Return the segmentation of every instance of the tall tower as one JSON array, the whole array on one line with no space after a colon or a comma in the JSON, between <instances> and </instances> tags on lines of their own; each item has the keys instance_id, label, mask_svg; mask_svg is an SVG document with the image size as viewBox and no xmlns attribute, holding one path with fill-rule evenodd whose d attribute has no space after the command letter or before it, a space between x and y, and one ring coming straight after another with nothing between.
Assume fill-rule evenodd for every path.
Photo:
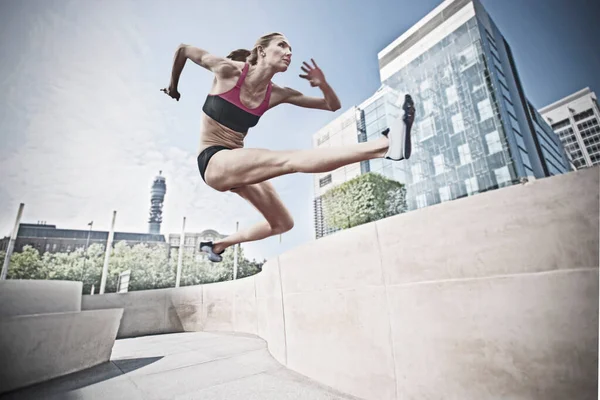
<instances>
[{"instance_id":1,"label":"tall tower","mask_svg":"<svg viewBox=\"0 0 600 400\"><path fill-rule=\"evenodd\" d=\"M151 203L149 223L149 233L154 234L160 234L160 226L162 222L162 210L164 199L166 192L166 183L165 179L162 175L162 171L159 171L159 175L155 177L152 187L151 192Z\"/></svg>"}]
</instances>

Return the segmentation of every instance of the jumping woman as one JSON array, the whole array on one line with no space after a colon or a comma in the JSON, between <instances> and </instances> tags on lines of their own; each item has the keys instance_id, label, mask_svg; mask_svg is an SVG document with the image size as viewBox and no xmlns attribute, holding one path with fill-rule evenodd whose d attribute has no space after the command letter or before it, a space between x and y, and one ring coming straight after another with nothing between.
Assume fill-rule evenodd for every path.
<instances>
[{"instance_id":1,"label":"jumping woman","mask_svg":"<svg viewBox=\"0 0 600 400\"><path fill-rule=\"evenodd\" d=\"M304 74L298 75L323 92L323 98L310 97L288 87L281 87L271 82L275 74L286 71L291 63L292 49L286 37L279 33L272 33L259 38L251 52L243 49L234 51L226 58L215 56L202 49L182 44L176 49L170 84L167 88L161 90L179 102L178 82L187 58L216 75L212 87L203 107L200 143L197 160L200 174L207 185L220 192L231 191L249 201L267 220L215 242L202 242L199 250L206 252L212 262L222 261L221 255L227 247L240 243L259 240L289 231L294 225L293 218L268 180L283 175L294 173L319 173L331 171L349 164L377 158L396 160L408 159L411 151L410 131L414 118L414 105L410 96L406 95L403 107L404 115L383 132L381 139L347 146L284 151L244 148L244 139L250 127L256 126L261 116L269 109L285 103L307 108L335 111L341 109L341 103L333 90L328 84L322 71L311 58L312 66L305 62L301 68Z\"/></svg>"}]
</instances>

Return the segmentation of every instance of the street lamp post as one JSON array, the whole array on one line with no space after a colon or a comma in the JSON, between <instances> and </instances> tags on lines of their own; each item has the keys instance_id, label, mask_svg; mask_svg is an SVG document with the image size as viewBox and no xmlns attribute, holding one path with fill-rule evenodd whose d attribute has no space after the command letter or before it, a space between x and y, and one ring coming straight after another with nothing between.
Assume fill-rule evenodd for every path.
<instances>
[{"instance_id":1,"label":"street lamp post","mask_svg":"<svg viewBox=\"0 0 600 400\"><path fill-rule=\"evenodd\" d=\"M84 261L83 263L81 281L83 282L85 272L86 262L88 254L88 248L90 239L90 235L92 230L93 225L93 221L92 221L87 225L90 227L88 233L85 249L84 254Z\"/></svg>"}]
</instances>

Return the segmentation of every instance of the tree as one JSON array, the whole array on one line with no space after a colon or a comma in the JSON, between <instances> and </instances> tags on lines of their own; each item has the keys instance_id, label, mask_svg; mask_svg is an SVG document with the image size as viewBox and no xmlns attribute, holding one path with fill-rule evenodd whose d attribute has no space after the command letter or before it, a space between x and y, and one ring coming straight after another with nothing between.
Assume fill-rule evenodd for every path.
<instances>
[{"instance_id":1,"label":"tree","mask_svg":"<svg viewBox=\"0 0 600 400\"><path fill-rule=\"evenodd\" d=\"M371 172L361 175L330 190L323 195L323 213L326 224L330 227L340 229L346 229L401 213L406 211L406 190L403 184L385 177L380 174Z\"/></svg>"},{"instance_id":2,"label":"tree","mask_svg":"<svg viewBox=\"0 0 600 400\"><path fill-rule=\"evenodd\" d=\"M194 259L192 253L184 252L182 264L182 268L180 285L185 286L210 283L224 281L233 279L234 255L234 248L233 246L226 249L223 255L223 261L219 263L213 263L200 256ZM238 270L237 277L238 279L253 275L261 271L263 263L259 263L254 260L252 262L246 259L242 247L238 248ZM171 262L175 272L176 270L178 253L177 249L173 249L172 253Z\"/></svg>"},{"instance_id":3,"label":"tree","mask_svg":"<svg viewBox=\"0 0 600 400\"><path fill-rule=\"evenodd\" d=\"M83 248L67 253L44 253L41 257L37 249L25 245L22 251L13 253L8 272L8 279L46 279L83 281L83 294L90 293L92 284L96 286L95 293L99 291L105 255L104 247L100 244L93 244L88 247L87 256ZM118 242L112 250L106 281L105 293L115 292L120 274L127 270L131 271L129 286L129 291L175 287L178 249L173 249L169 257L168 246L150 246L146 244L138 244L132 247L123 242ZM194 257L192 252L183 252L181 286L194 285L233 279L233 246L224 251L222 263L213 263L200 256ZM244 256L243 249L240 248L238 256L239 263L238 279L254 274L262 270L262 264L248 261ZM0 260L4 259L5 253L0 251Z\"/></svg>"},{"instance_id":4,"label":"tree","mask_svg":"<svg viewBox=\"0 0 600 400\"><path fill-rule=\"evenodd\" d=\"M49 272L45 265L41 262L39 251L31 246L28 245L23 247L22 252L13 252L7 273L7 279L48 279Z\"/></svg>"},{"instance_id":5,"label":"tree","mask_svg":"<svg viewBox=\"0 0 600 400\"><path fill-rule=\"evenodd\" d=\"M143 243L138 244L132 247L128 246L125 242L119 242L114 247L109 263L105 292L116 292L119 275L123 272L129 270L131 271L128 291L165 288L168 287L173 287L175 282L175 270L172 269L168 261L168 248L161 246L149 246Z\"/></svg>"}]
</instances>

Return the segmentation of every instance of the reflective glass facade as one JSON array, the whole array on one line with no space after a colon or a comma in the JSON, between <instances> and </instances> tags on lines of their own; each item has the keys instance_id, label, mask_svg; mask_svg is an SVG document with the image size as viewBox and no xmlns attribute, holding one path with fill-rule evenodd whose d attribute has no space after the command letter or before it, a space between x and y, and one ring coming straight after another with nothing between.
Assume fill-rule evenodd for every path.
<instances>
[{"instance_id":1,"label":"reflective glass facade","mask_svg":"<svg viewBox=\"0 0 600 400\"><path fill-rule=\"evenodd\" d=\"M565 151L558 137L530 104L525 95L510 48L489 16L477 0L446 0L443 7L439 7L378 54L382 86L374 95L356 108L356 133L358 142L374 140L400 115L405 93L410 93L415 102L416 116L412 131L412 154L409 160L393 161L378 159L360 162L360 173L376 172L405 184L408 211L519 183L525 178L535 179L568 172L571 168Z\"/></svg>"},{"instance_id":2,"label":"reflective glass facade","mask_svg":"<svg viewBox=\"0 0 600 400\"><path fill-rule=\"evenodd\" d=\"M542 119L538 124L527 106L509 49L500 34L493 35L473 16L409 63L384 80L383 84L399 92L409 92L416 102L416 119L413 128L413 154L409 160L401 162L404 170L409 209L415 209L518 183L524 177L536 178L568 172L569 165L561 144Z\"/></svg>"},{"instance_id":3,"label":"reflective glass facade","mask_svg":"<svg viewBox=\"0 0 600 400\"><path fill-rule=\"evenodd\" d=\"M406 174L408 208L414 209L462 197L483 191L509 185L518 181L514 157L521 157L530 169L529 156L524 150L522 154L511 154L507 140L506 128L522 131L516 119L510 126L503 121L499 112L499 96L492 82L489 62L484 55L480 31L475 18L471 19L386 80L384 84L399 91L409 92L415 100L417 117L413 129L413 153L410 159L403 162ZM510 91L506 90L502 96L511 99Z\"/></svg>"},{"instance_id":4,"label":"reflective glass facade","mask_svg":"<svg viewBox=\"0 0 600 400\"><path fill-rule=\"evenodd\" d=\"M570 169L570 163L565 151L565 148L559 137L545 121L536 109L529 103L529 108L532 118L532 122L535 130L542 155L543 162L549 176L557 175L561 174Z\"/></svg>"}]
</instances>

